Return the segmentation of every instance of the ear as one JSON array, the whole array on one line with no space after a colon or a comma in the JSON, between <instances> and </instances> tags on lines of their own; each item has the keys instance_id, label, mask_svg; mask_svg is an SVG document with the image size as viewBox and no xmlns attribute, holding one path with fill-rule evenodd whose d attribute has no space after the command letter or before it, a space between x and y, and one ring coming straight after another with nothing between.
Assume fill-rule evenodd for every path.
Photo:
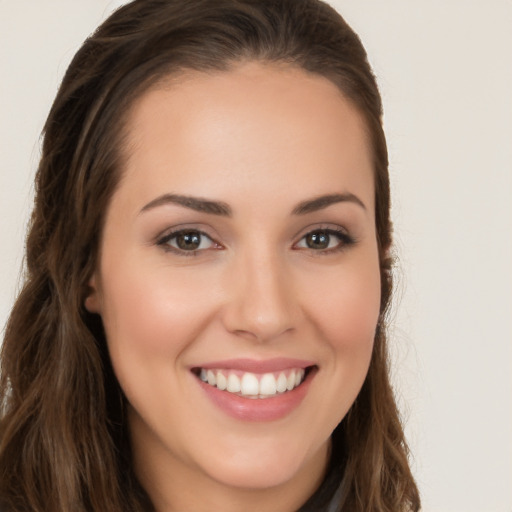
<instances>
[{"instance_id":1,"label":"ear","mask_svg":"<svg viewBox=\"0 0 512 512\"><path fill-rule=\"evenodd\" d=\"M86 295L84 301L84 305L87 311L91 313L101 314L101 300L100 293L98 285L98 279L95 273L89 281L87 285Z\"/></svg>"}]
</instances>

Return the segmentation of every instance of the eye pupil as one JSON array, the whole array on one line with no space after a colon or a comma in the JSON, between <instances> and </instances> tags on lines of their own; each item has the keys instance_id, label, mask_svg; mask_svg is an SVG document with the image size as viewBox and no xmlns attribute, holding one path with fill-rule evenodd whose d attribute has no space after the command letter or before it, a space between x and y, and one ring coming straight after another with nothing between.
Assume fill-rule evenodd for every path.
<instances>
[{"instance_id":1,"label":"eye pupil","mask_svg":"<svg viewBox=\"0 0 512 512\"><path fill-rule=\"evenodd\" d=\"M201 240L201 235L196 232L184 232L179 234L176 238L176 243L179 248L183 250L196 250L200 246Z\"/></svg>"},{"instance_id":2,"label":"eye pupil","mask_svg":"<svg viewBox=\"0 0 512 512\"><path fill-rule=\"evenodd\" d=\"M308 234L306 237L306 243L308 248L315 249L325 249L329 247L330 237L328 233L319 231Z\"/></svg>"}]
</instances>

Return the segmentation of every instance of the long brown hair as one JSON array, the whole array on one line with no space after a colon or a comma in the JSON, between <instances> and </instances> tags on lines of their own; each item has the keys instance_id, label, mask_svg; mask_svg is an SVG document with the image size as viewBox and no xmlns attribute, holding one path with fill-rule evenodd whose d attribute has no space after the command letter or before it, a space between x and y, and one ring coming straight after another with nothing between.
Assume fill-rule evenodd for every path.
<instances>
[{"instance_id":1,"label":"long brown hair","mask_svg":"<svg viewBox=\"0 0 512 512\"><path fill-rule=\"evenodd\" d=\"M36 178L36 199L27 240L25 283L9 318L2 350L0 390L0 499L14 510L49 512L89 511L118 512L154 510L133 471L124 415L125 399L112 371L100 318L86 311L83 304L88 282L98 262L98 250L106 208L120 177L123 155L124 120L132 102L159 79L190 69L205 71L228 70L239 61L283 62L330 79L363 114L372 145L375 176L376 219L382 284L381 311L369 373L352 408L334 432L331 464L323 485L300 510L322 511L337 490L341 494L340 512L402 512L419 510L419 495L408 465L408 452L388 376L385 320L391 293L391 225L387 150L381 122L382 108L379 92L360 40L338 13L320 0L135 0L116 11L81 47L67 71L45 125L42 155Z\"/></svg>"}]
</instances>

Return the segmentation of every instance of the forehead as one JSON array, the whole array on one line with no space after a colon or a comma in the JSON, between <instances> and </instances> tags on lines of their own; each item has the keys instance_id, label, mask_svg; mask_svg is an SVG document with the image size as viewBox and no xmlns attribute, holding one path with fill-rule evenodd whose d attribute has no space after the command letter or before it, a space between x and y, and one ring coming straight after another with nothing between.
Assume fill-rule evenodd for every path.
<instances>
[{"instance_id":1,"label":"forehead","mask_svg":"<svg viewBox=\"0 0 512 512\"><path fill-rule=\"evenodd\" d=\"M134 104L127 118L128 148L123 181L129 180L140 194L146 194L148 201L156 192L155 187L177 189L171 191L179 192L192 186L194 193L208 197L214 193L224 194L222 187L238 185L240 193L260 191L267 195L269 186L285 190L290 198L307 187L310 195L324 194L327 181L335 188L352 187L365 195L373 207L373 181L372 158L364 120L355 107L343 95L337 86L325 78L288 65L253 63L240 64L229 71L209 73L192 72L169 78L148 90Z\"/></svg>"}]
</instances>

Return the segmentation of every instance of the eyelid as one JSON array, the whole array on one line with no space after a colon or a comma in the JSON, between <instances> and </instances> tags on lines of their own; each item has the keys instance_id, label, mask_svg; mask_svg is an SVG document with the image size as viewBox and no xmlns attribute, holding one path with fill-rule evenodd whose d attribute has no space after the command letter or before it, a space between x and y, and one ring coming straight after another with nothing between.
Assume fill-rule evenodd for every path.
<instances>
[{"instance_id":1,"label":"eyelid","mask_svg":"<svg viewBox=\"0 0 512 512\"><path fill-rule=\"evenodd\" d=\"M292 236L292 240L298 241L308 234L317 231L332 231L346 235L351 236L350 230L343 226L334 222L315 222L304 227L299 230Z\"/></svg>"},{"instance_id":2,"label":"eyelid","mask_svg":"<svg viewBox=\"0 0 512 512\"><path fill-rule=\"evenodd\" d=\"M175 234L182 232L191 231L195 231L208 237L215 241L219 237L210 226L200 223L182 223L178 224L169 225L164 229L159 230L158 234L154 238L155 243L157 243L161 240Z\"/></svg>"}]
</instances>

